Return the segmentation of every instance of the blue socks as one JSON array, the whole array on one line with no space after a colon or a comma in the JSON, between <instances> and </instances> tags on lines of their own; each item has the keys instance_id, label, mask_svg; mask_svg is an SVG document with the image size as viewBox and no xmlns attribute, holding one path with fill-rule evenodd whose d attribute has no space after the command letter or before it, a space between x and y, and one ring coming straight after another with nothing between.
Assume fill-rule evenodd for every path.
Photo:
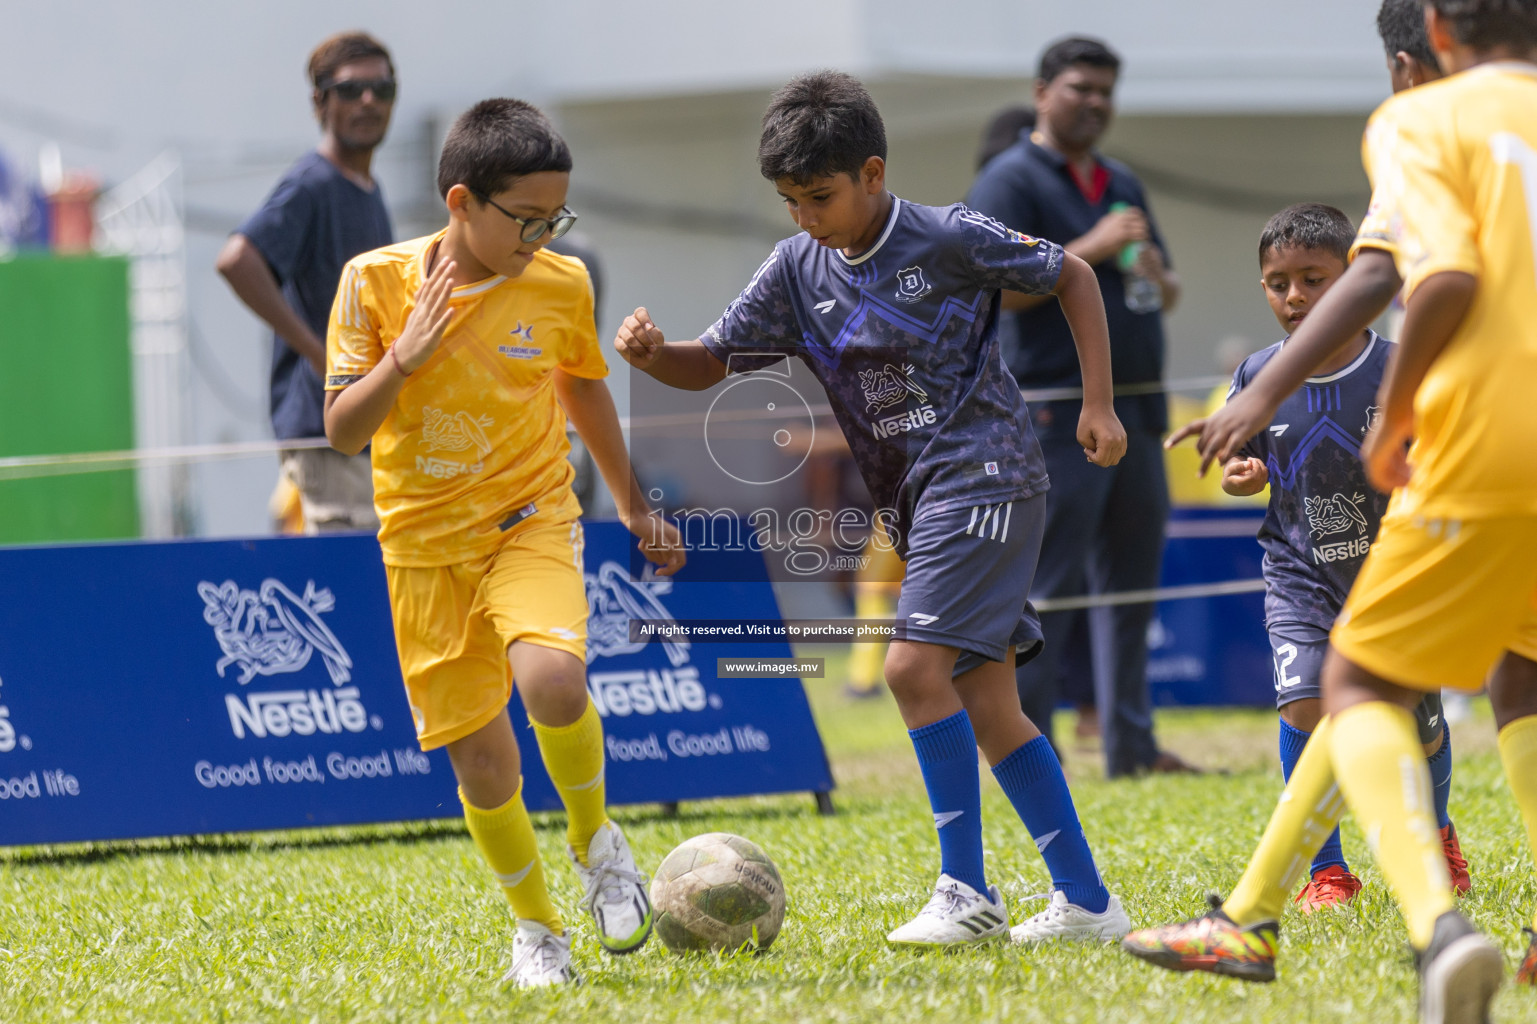
<instances>
[{"instance_id":1,"label":"blue socks","mask_svg":"<svg viewBox=\"0 0 1537 1024\"><path fill-rule=\"evenodd\" d=\"M1442 744L1438 751L1427 759L1433 786L1433 799L1438 827L1444 829L1451 823L1448 812L1448 803L1451 786L1452 766L1450 732L1448 728L1443 727Z\"/></svg>"},{"instance_id":2,"label":"blue socks","mask_svg":"<svg viewBox=\"0 0 1537 1024\"><path fill-rule=\"evenodd\" d=\"M983 860L980 787L975 736L967 713L961 712L910 732L931 805L940 843L942 872L970 886L981 894L988 895Z\"/></svg>"},{"instance_id":3,"label":"blue socks","mask_svg":"<svg viewBox=\"0 0 1537 1024\"><path fill-rule=\"evenodd\" d=\"M1311 734L1297 729L1281 718L1280 723L1279 750L1284 780L1289 781L1295 766ZM1315 873L1327 866L1336 865L1349 870L1343 854L1339 830L1337 826L1322 845L1313 859L1310 870Z\"/></svg>"},{"instance_id":4,"label":"blue socks","mask_svg":"<svg viewBox=\"0 0 1537 1024\"><path fill-rule=\"evenodd\" d=\"M1102 913L1108 905L1109 893L1102 883L1084 834L1057 756L1045 736L1039 736L1016 750L992 769L994 776L1016 810L1035 842L1052 877L1053 888L1064 892L1069 902L1093 913Z\"/></svg>"}]
</instances>

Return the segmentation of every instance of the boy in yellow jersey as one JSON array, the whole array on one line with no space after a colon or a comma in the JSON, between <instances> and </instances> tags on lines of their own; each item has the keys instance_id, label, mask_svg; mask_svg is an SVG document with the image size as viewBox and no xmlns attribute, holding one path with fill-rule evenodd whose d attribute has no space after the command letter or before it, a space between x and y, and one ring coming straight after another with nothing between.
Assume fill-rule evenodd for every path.
<instances>
[{"instance_id":1,"label":"boy in yellow jersey","mask_svg":"<svg viewBox=\"0 0 1537 1024\"><path fill-rule=\"evenodd\" d=\"M327 335L326 436L338 450L355 453L371 442L375 496L402 672L422 749L448 748L471 836L500 883L517 919L509 979L524 987L571 981L569 939L550 900L522 793L521 760L506 706L515 680L534 729L545 765L568 813L568 848L603 947L617 954L637 949L651 933L651 905L623 834L605 815L603 733L585 683L586 602L582 564L582 533L565 432L567 417L587 445L645 555L669 575L685 562L677 530L651 515L629 466L595 331L591 282L581 262L543 248L576 220L565 204L571 161L568 148L541 112L520 100L494 99L478 104L455 121L444 143L437 177L450 222L440 233L357 256L345 267Z\"/></svg>"},{"instance_id":2,"label":"boy in yellow jersey","mask_svg":"<svg viewBox=\"0 0 1537 1024\"><path fill-rule=\"evenodd\" d=\"M1501 953L1456 911L1430 812L1428 776L1418 755L1410 707L1441 682L1474 691L1488 680L1507 779L1537 854L1537 454L1518 441L1537 426L1537 195L1537 0L1426 0L1426 34L1448 79L1397 96L1379 108L1368 127L1364 158L1375 189L1371 223L1393 255L1409 296L1398 358L1384 380L1380 420L1362 447L1368 475L1377 487L1397 489L1375 545L1333 631L1325 678L1325 718L1293 776L1334 777L1378 853L1382 868L1404 911L1421 977L1421 1018L1426 1021L1483 1021L1502 972ZM1275 922L1255 919L1251 897L1235 908L1236 898L1194 923L1129 935L1126 948L1150 960L1181 969L1261 968L1274 958ZM1279 863L1307 855L1340 814L1340 801L1326 790L1320 801L1300 800L1288 787L1295 810L1279 807L1257 858ZM1535 938L1516 977L1522 984L1537 981ZM1292 819L1290 851L1276 822Z\"/></svg>"}]
</instances>

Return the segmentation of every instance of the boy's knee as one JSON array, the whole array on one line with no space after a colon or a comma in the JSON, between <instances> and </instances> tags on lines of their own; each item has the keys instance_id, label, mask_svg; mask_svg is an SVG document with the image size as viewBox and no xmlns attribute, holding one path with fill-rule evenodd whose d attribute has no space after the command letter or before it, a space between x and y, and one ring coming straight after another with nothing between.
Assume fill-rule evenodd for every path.
<instances>
[{"instance_id":1,"label":"boy's knee","mask_svg":"<svg viewBox=\"0 0 1537 1024\"><path fill-rule=\"evenodd\" d=\"M514 682L531 717L539 724L557 728L572 724L583 714L589 701L585 661L568 652L519 642L509 647L508 656L513 669Z\"/></svg>"},{"instance_id":2,"label":"boy's knee","mask_svg":"<svg viewBox=\"0 0 1537 1024\"><path fill-rule=\"evenodd\" d=\"M1537 714L1537 662L1507 651L1488 678L1488 692L1497 727L1501 728L1513 721Z\"/></svg>"}]
</instances>

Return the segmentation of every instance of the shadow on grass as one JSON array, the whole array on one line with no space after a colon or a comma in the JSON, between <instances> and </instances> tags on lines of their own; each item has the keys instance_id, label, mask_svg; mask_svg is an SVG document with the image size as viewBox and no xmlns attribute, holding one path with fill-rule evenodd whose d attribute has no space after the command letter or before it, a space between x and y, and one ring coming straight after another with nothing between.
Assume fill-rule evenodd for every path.
<instances>
[{"instance_id":1,"label":"shadow on grass","mask_svg":"<svg viewBox=\"0 0 1537 1024\"><path fill-rule=\"evenodd\" d=\"M462 817L392 823L333 826L290 830L208 834L45 845L0 849L0 865L9 868L99 863L128 858L161 855L217 855L284 850L303 850L391 843L415 844L468 838ZM732 804L717 800L675 804L618 805L610 809L620 823L705 822L728 818L734 821L759 821L819 817L811 795L792 794L768 802L754 797L748 804ZM564 831L566 819L561 811L535 812L531 818L536 831Z\"/></svg>"}]
</instances>

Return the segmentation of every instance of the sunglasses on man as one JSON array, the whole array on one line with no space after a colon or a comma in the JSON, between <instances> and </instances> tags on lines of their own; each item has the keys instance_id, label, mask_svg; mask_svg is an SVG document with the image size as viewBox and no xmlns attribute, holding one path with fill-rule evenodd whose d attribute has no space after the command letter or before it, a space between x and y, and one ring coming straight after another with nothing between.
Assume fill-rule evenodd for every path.
<instances>
[{"instance_id":1,"label":"sunglasses on man","mask_svg":"<svg viewBox=\"0 0 1537 1024\"><path fill-rule=\"evenodd\" d=\"M365 92L370 91L378 101L388 103L395 99L397 92L397 82L391 78L379 79L352 79L336 81L321 84L318 89L322 94L332 92L343 101L354 102L362 98Z\"/></svg>"},{"instance_id":2,"label":"sunglasses on man","mask_svg":"<svg viewBox=\"0 0 1537 1024\"><path fill-rule=\"evenodd\" d=\"M499 212L520 226L520 240L526 244L537 242L548 232L552 241L566 234L576 223L579 216L564 206L561 214L552 219L542 218L522 218L503 208L488 196L474 189L470 189L471 194L481 201L493 207Z\"/></svg>"}]
</instances>

